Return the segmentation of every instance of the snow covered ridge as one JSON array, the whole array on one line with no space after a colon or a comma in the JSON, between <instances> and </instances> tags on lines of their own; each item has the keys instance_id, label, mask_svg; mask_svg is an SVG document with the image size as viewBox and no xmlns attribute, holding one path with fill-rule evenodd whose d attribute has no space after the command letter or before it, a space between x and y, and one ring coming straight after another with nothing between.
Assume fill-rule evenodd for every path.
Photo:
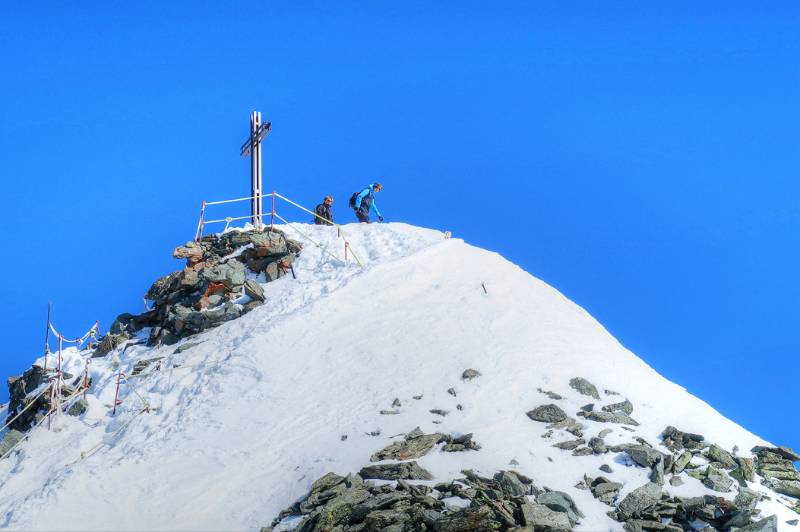
<instances>
[{"instance_id":1,"label":"snow covered ridge","mask_svg":"<svg viewBox=\"0 0 800 532\"><path fill-rule=\"evenodd\" d=\"M262 291L264 303L211 329L186 334L172 325L147 325L91 361L85 402L72 413L54 420L52 432L41 425L0 464L0 528L33 530L93 529L256 530L273 522L276 530L623 530L794 530L800 481L791 450L771 446L662 377L617 342L592 317L550 287L498 256L429 230L398 224L346 226L351 246L365 266L331 259L344 253L334 227L285 226L285 240L312 238L291 259L290 270L272 282L245 271L253 292ZM77 380L91 351L66 350L63 369ZM210 305L246 305L250 300L236 292L205 293ZM219 257L230 260L253 249L248 242ZM126 375L118 387L122 402L111 416L120 371Z\"/></svg>"}]
</instances>

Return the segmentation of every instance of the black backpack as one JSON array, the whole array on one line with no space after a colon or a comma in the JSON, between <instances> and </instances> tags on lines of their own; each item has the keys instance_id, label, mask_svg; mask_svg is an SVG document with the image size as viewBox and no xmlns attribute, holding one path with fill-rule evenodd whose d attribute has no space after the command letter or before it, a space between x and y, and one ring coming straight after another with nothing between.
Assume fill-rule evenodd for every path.
<instances>
[{"instance_id":1,"label":"black backpack","mask_svg":"<svg viewBox=\"0 0 800 532\"><path fill-rule=\"evenodd\" d=\"M350 198L349 200L349 204L350 208L355 209L356 207L355 203L359 192L354 192Z\"/></svg>"}]
</instances>

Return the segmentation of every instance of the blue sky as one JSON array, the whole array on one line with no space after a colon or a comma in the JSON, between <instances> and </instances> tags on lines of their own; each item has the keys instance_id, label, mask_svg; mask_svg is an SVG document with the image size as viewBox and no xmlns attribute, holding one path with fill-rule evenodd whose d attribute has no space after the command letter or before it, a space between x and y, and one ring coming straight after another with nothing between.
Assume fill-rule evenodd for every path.
<instances>
[{"instance_id":1,"label":"blue sky","mask_svg":"<svg viewBox=\"0 0 800 532\"><path fill-rule=\"evenodd\" d=\"M249 163L238 155L251 109L259 109L274 125L264 153L266 186L310 205L327 193L336 196L336 219L347 220L346 197L374 178L385 183L379 202L386 219L445 229L473 244L496 250L580 303L628 347L665 375L759 435L800 449L796 394L800 284L798 280L800 124L800 7L795 3L683 2L655 5L638 2L369 2L79 2L5 2L0 9L0 169L3 186L3 252L4 304L0 309L0 375L18 374L42 351L47 301L54 302L54 322L68 335L77 335L98 318L105 329L119 312L141 310L141 296L154 279L181 266L169 256L173 247L193 237L200 201L247 195Z\"/></svg>"}]
</instances>

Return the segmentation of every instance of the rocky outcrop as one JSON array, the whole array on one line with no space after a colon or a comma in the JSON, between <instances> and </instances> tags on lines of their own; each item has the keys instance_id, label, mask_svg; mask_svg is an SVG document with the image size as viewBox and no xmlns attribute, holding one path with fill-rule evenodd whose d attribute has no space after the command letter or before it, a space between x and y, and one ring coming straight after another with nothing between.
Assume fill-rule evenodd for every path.
<instances>
[{"instance_id":1,"label":"rocky outcrop","mask_svg":"<svg viewBox=\"0 0 800 532\"><path fill-rule=\"evenodd\" d=\"M8 378L9 400L8 414L6 422L11 422L9 426L10 429L24 432L34 426L51 407L50 393L47 392L40 394L56 374L54 370L45 370L39 366L33 366L20 376ZM68 373L62 372L62 381L61 392L63 398L73 394L80 378L75 379Z\"/></svg>"},{"instance_id":2,"label":"rocky outcrop","mask_svg":"<svg viewBox=\"0 0 800 532\"><path fill-rule=\"evenodd\" d=\"M173 257L186 260L185 268L167 275L154 282L145 295L145 299L153 302L153 309L140 315L122 314L113 323L109 334L100 343L95 356L105 355L129 337L145 328L150 327L148 345L173 344L181 339L214 327L243 315L264 302L264 291L254 277L264 282L273 281L287 274L294 259L302 247L300 243L289 239L278 229L266 228L262 231L230 231L222 234L203 237L200 241L188 243L175 249Z\"/></svg>"},{"instance_id":3,"label":"rocky outcrop","mask_svg":"<svg viewBox=\"0 0 800 532\"><path fill-rule=\"evenodd\" d=\"M422 531L455 532L509 530L537 530L554 532L571 530L584 515L566 493L535 488L531 479L512 471L500 471L492 478L484 478L470 471L463 471L465 477L437 485L413 484L400 479L394 484L375 485L367 481L360 475L341 476L329 473L314 482L307 496L282 512L272 523L273 528L287 517L300 517L300 522L294 530L298 532L336 531L345 532L378 530L391 531ZM463 504L450 504L454 500L461 500Z\"/></svg>"}]
</instances>

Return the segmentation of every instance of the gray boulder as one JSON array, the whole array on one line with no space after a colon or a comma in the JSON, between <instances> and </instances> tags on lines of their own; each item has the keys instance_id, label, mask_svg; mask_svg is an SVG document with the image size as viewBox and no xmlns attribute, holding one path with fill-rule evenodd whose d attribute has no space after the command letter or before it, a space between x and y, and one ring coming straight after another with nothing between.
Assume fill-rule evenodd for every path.
<instances>
[{"instance_id":1,"label":"gray boulder","mask_svg":"<svg viewBox=\"0 0 800 532\"><path fill-rule=\"evenodd\" d=\"M764 519L750 524L738 529L738 532L777 532L777 526L778 522L775 514Z\"/></svg>"},{"instance_id":2,"label":"gray boulder","mask_svg":"<svg viewBox=\"0 0 800 532\"><path fill-rule=\"evenodd\" d=\"M614 423L634 426L638 426L639 423L624 413L618 412L592 411L594 412L579 412L578 415L590 420L605 423Z\"/></svg>"},{"instance_id":3,"label":"gray boulder","mask_svg":"<svg viewBox=\"0 0 800 532\"><path fill-rule=\"evenodd\" d=\"M525 503L520 508L523 524L536 530L550 531L554 532L559 531L567 531L571 530L572 526L566 513L555 511L542 504L529 503ZM465 531L472 529L464 529Z\"/></svg>"},{"instance_id":4,"label":"gray boulder","mask_svg":"<svg viewBox=\"0 0 800 532\"><path fill-rule=\"evenodd\" d=\"M537 407L526 414L529 418L535 421L550 423L556 423L567 419L567 415L561 408L554 404L548 404Z\"/></svg>"},{"instance_id":5,"label":"gray boulder","mask_svg":"<svg viewBox=\"0 0 800 532\"><path fill-rule=\"evenodd\" d=\"M613 505L617 498L620 490L622 488L622 484L609 481L602 477L601 477L592 482L590 488L591 492L595 498L610 506Z\"/></svg>"},{"instance_id":6,"label":"gray boulder","mask_svg":"<svg viewBox=\"0 0 800 532\"><path fill-rule=\"evenodd\" d=\"M571 440L557 443L552 445L553 447L565 450L573 450L586 443L584 439L577 439L575 440Z\"/></svg>"},{"instance_id":7,"label":"gray boulder","mask_svg":"<svg viewBox=\"0 0 800 532\"><path fill-rule=\"evenodd\" d=\"M4 433L2 440L0 442L0 456L3 456L7 453L25 437L24 433L13 429L11 429Z\"/></svg>"},{"instance_id":8,"label":"gray boulder","mask_svg":"<svg viewBox=\"0 0 800 532\"><path fill-rule=\"evenodd\" d=\"M685 451L677 457L673 463L673 473L680 474L686 467L690 462L692 458L692 453Z\"/></svg>"},{"instance_id":9,"label":"gray boulder","mask_svg":"<svg viewBox=\"0 0 800 532\"><path fill-rule=\"evenodd\" d=\"M762 482L775 492L793 497L800 498L800 481L783 480L773 479L767 479Z\"/></svg>"},{"instance_id":10,"label":"gray boulder","mask_svg":"<svg viewBox=\"0 0 800 532\"><path fill-rule=\"evenodd\" d=\"M259 283L251 279L245 281L243 286L245 294L253 300L262 302L265 300L264 293L263 289Z\"/></svg>"},{"instance_id":11,"label":"gray boulder","mask_svg":"<svg viewBox=\"0 0 800 532\"><path fill-rule=\"evenodd\" d=\"M660 500L662 492L661 485L653 483L647 483L629 493L618 506L618 512L626 518L635 517L645 512L654 506Z\"/></svg>"},{"instance_id":12,"label":"gray boulder","mask_svg":"<svg viewBox=\"0 0 800 532\"><path fill-rule=\"evenodd\" d=\"M360 470L359 476L365 479L398 480L398 479L411 480L429 480L433 479L433 475L426 470L420 467L415 461L407 462L374 465L365 467Z\"/></svg>"},{"instance_id":13,"label":"gray boulder","mask_svg":"<svg viewBox=\"0 0 800 532\"><path fill-rule=\"evenodd\" d=\"M715 444L712 444L707 451L708 457L711 461L720 463L725 469L736 469L737 464L734 458L731 454Z\"/></svg>"},{"instance_id":14,"label":"gray boulder","mask_svg":"<svg viewBox=\"0 0 800 532\"><path fill-rule=\"evenodd\" d=\"M633 411L633 404L628 400L623 401L609 405L603 406L601 410L608 412L621 412L626 415L631 415Z\"/></svg>"},{"instance_id":15,"label":"gray boulder","mask_svg":"<svg viewBox=\"0 0 800 532\"><path fill-rule=\"evenodd\" d=\"M565 513L573 526L584 516L577 507L573 499L566 493L558 491L549 491L539 494L536 498L537 504L542 504L555 511Z\"/></svg>"},{"instance_id":16,"label":"gray boulder","mask_svg":"<svg viewBox=\"0 0 800 532\"><path fill-rule=\"evenodd\" d=\"M405 440L393 443L372 455L370 461L375 462L385 460L406 460L419 458L430 452L435 446L438 443L445 440L445 436L439 433L429 434L422 434L418 427L407 435Z\"/></svg>"},{"instance_id":17,"label":"gray boulder","mask_svg":"<svg viewBox=\"0 0 800 532\"><path fill-rule=\"evenodd\" d=\"M531 493L529 484L524 483L518 475L512 471L501 471L494 476L494 478L498 483L502 491L511 497L523 497Z\"/></svg>"},{"instance_id":18,"label":"gray boulder","mask_svg":"<svg viewBox=\"0 0 800 532\"><path fill-rule=\"evenodd\" d=\"M76 401L67 409L66 413L71 416L79 416L86 412L88 407L88 403L86 399L81 398Z\"/></svg>"},{"instance_id":19,"label":"gray boulder","mask_svg":"<svg viewBox=\"0 0 800 532\"><path fill-rule=\"evenodd\" d=\"M569 383L570 387L577 391L583 395L592 397L600 401L600 396L596 386L587 380L580 377L576 377L571 379Z\"/></svg>"},{"instance_id":20,"label":"gray boulder","mask_svg":"<svg viewBox=\"0 0 800 532\"><path fill-rule=\"evenodd\" d=\"M589 440L588 445L592 450L594 454L602 454L608 451L606 444L603 439L598 437L594 437Z\"/></svg>"},{"instance_id":21,"label":"gray boulder","mask_svg":"<svg viewBox=\"0 0 800 532\"><path fill-rule=\"evenodd\" d=\"M663 460L663 453L644 445L623 445L614 447L614 450L620 450L626 453L637 464L644 467L653 467L658 462Z\"/></svg>"},{"instance_id":22,"label":"gray boulder","mask_svg":"<svg viewBox=\"0 0 800 532\"><path fill-rule=\"evenodd\" d=\"M702 482L705 486L714 491L723 492L728 492L733 484L733 480L721 470L711 465L709 465L706 472L706 475Z\"/></svg>"}]
</instances>

